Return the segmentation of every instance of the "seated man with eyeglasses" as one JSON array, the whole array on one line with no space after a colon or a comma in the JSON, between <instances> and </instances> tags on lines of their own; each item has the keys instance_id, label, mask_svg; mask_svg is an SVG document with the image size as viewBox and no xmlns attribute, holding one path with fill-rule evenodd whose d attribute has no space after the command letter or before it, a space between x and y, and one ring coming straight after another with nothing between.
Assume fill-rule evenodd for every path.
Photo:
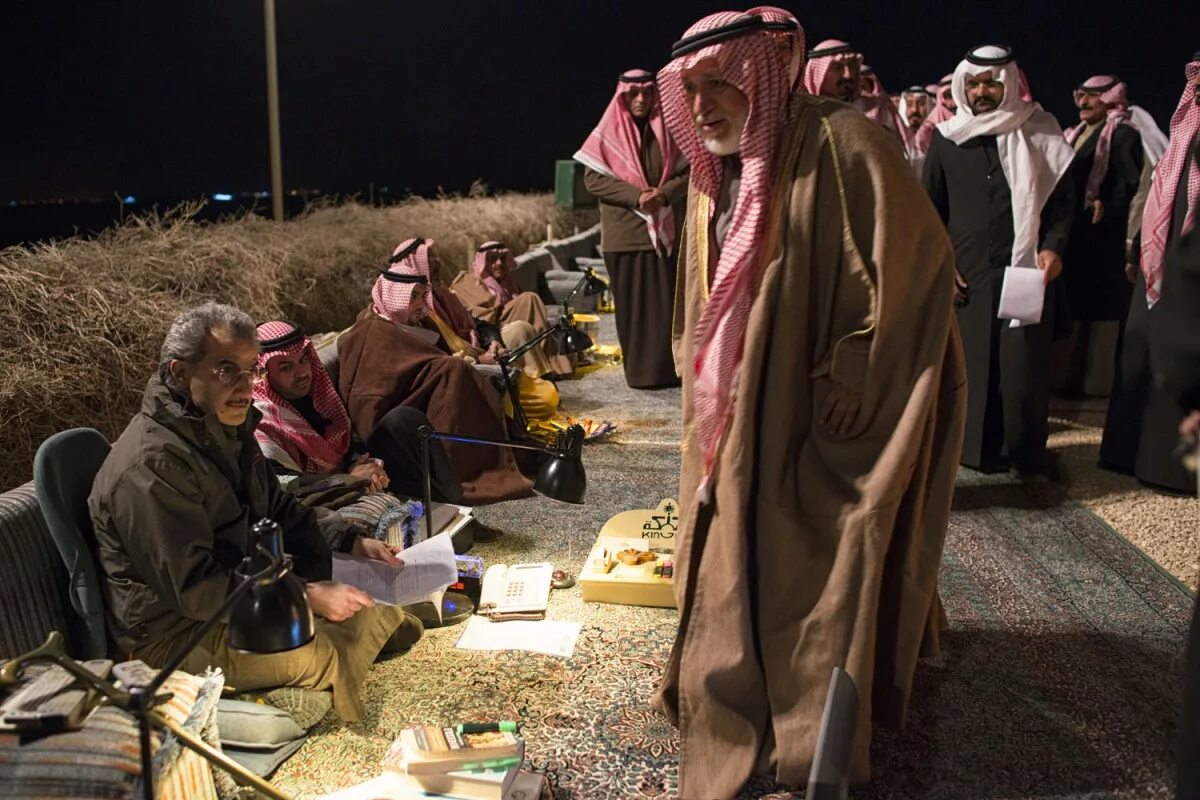
<instances>
[{"instance_id":1,"label":"seated man with eyeglasses","mask_svg":"<svg viewBox=\"0 0 1200 800\"><path fill-rule=\"evenodd\" d=\"M332 691L333 706L343 721L356 721L363 713L358 691L373 661L385 647L401 649L420 638L421 624L399 608L379 605L358 588L330 581L333 551L350 552L399 566L403 563L385 543L360 536L332 511L304 508L281 488L253 436L260 414L252 408L253 385L262 379L255 325L246 314L226 305L210 303L181 312L169 328L161 350L159 369L145 388L142 406L113 447L96 478L88 501L102 570L110 633L121 655L137 657L153 667L165 663L220 606L233 587L233 572L245 553L251 524L266 516L283 527L285 549L294 559L296 573L307 580L308 599L318 620L315 639L298 650L268 655L239 653L228 646L227 625L217 626L184 662L183 669L198 673L210 666L223 669L227 685L241 692L287 687Z\"/></svg>"}]
</instances>

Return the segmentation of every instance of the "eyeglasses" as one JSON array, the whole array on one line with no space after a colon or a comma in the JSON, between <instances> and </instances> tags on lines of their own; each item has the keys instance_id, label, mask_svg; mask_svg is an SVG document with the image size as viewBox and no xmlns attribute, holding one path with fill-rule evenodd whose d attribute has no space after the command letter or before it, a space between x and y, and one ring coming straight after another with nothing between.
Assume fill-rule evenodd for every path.
<instances>
[{"instance_id":1,"label":"eyeglasses","mask_svg":"<svg viewBox=\"0 0 1200 800\"><path fill-rule=\"evenodd\" d=\"M260 383L266 378L267 372L264 368L257 366L244 370L240 370L231 365L225 365L221 367L209 370L223 386L229 387L237 385L243 377L248 378L252 386Z\"/></svg>"}]
</instances>

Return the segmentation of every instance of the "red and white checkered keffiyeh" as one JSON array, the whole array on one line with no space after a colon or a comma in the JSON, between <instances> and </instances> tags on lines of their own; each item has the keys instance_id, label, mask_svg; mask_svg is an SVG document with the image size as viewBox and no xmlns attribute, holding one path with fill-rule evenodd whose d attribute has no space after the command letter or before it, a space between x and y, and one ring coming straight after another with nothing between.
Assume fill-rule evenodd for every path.
<instances>
[{"instance_id":1,"label":"red and white checkered keffiyeh","mask_svg":"<svg viewBox=\"0 0 1200 800\"><path fill-rule=\"evenodd\" d=\"M770 212L768 205L777 170L776 159L788 110L789 89L783 65L769 38L752 29L748 34L716 43L670 61L658 74L667 126L691 164L691 188L711 199L710 214L715 211L722 181L723 161L705 148L696 131L681 73L703 59L716 59L723 79L738 90L749 100L749 113L740 139L741 181L731 224L721 249L708 301L695 330L694 393L695 424L705 468L699 494L704 498L737 390L737 378L744 351L744 341L761 261L758 246ZM721 12L703 18L686 31L686 37L731 24L745 16L732 12Z\"/></svg>"},{"instance_id":2,"label":"red and white checkered keffiyeh","mask_svg":"<svg viewBox=\"0 0 1200 800\"><path fill-rule=\"evenodd\" d=\"M1103 127L1099 134L1092 167L1086 184L1084 201L1089 203L1098 198L1100 188L1107 174L1110 160L1111 139L1117 126L1121 124L1129 124L1130 116L1125 83L1112 75L1098 75L1088 79L1074 92L1074 99L1077 105L1085 93L1097 93L1100 100L1109 106ZM1082 122L1064 132L1068 143L1074 145L1076 140L1087 128L1087 123Z\"/></svg>"},{"instance_id":3,"label":"red and white checkered keffiyeh","mask_svg":"<svg viewBox=\"0 0 1200 800\"><path fill-rule=\"evenodd\" d=\"M946 107L946 103L952 100L952 84L953 74L943 77L936 86L928 87L935 96L934 106L914 136L913 150L921 156L927 154L931 143L934 128L940 123L950 119L954 116L955 112Z\"/></svg>"},{"instance_id":4,"label":"red and white checkered keffiyeh","mask_svg":"<svg viewBox=\"0 0 1200 800\"><path fill-rule=\"evenodd\" d=\"M643 191L664 185L681 164L681 154L665 127L660 100L656 89L649 116L649 125L661 150L663 167L660 175L645 176L641 162L642 140L641 128L630 112L627 103L627 95L633 87L655 82L653 74L641 69L628 70L620 76L615 92L598 124L572 158L600 174L620 180ZM674 209L665 204L652 215L635 208L631 210L646 222L653 247L666 256L673 251L676 231Z\"/></svg>"},{"instance_id":5,"label":"red and white checkered keffiyeh","mask_svg":"<svg viewBox=\"0 0 1200 800\"><path fill-rule=\"evenodd\" d=\"M411 300L415 284L393 281L380 274L372 289L373 309L376 314L397 324L411 324L410 316ZM415 250L402 260L389 264L387 272L398 275L423 276L428 281L429 268L428 261L428 241L422 240ZM408 239L401 243L393 252L393 257L412 245L415 239ZM430 292L426 291L424 306L427 313L433 309Z\"/></svg>"},{"instance_id":6,"label":"red and white checkered keffiyeh","mask_svg":"<svg viewBox=\"0 0 1200 800\"><path fill-rule=\"evenodd\" d=\"M267 380L254 385L253 392L255 406L263 415L255 431L255 438L265 447L275 446L282 449L306 472L320 473L341 470L351 442L351 424L346 410L330 378L311 343L292 322L270 321L257 326L257 338L261 344L294 333L301 334L294 342L261 352L257 364L264 369L272 359L282 356L293 357L307 355L312 374L310 394L315 410L329 422L323 434L318 434L289 401L275 391Z\"/></svg>"},{"instance_id":7,"label":"red and white checkered keffiyeh","mask_svg":"<svg viewBox=\"0 0 1200 800\"><path fill-rule=\"evenodd\" d=\"M822 96L822 87L826 74L831 66L836 62L845 61L856 61L861 70L863 62L863 54L856 52L844 52L833 55L812 57L805 63L803 84L806 91L811 95ZM833 48L849 47L848 43L841 40L829 39L819 43L812 51L818 51Z\"/></svg>"},{"instance_id":8,"label":"red and white checkered keffiyeh","mask_svg":"<svg viewBox=\"0 0 1200 800\"><path fill-rule=\"evenodd\" d=\"M1200 60L1194 60L1187 65L1185 72L1188 84L1173 115L1169 129L1169 145L1155 169L1153 182L1145 207L1142 226L1141 267L1146 283L1146 295L1148 306L1152 307L1161 297L1164 256L1175 204L1182 199L1186 204L1186 213L1180 234L1188 232L1194 227L1197 210L1197 200L1200 195L1200 166L1195 159L1189 159L1189 151L1200 128L1200 106L1196 105L1190 84L1200 73ZM1191 165L1186 184L1186 196L1180 199L1176 192L1184 166L1190 161Z\"/></svg>"},{"instance_id":9,"label":"red and white checkered keffiyeh","mask_svg":"<svg viewBox=\"0 0 1200 800\"><path fill-rule=\"evenodd\" d=\"M479 337L469 313L459 300L445 287L434 288L430 254L437 241L431 239L422 239L423 244L396 263L398 273L417 275L425 278L429 289L426 296L426 311L436 319L440 319L454 335L459 336L466 343L477 348L481 347ZM393 252L393 259L411 245L415 240L410 239L399 244Z\"/></svg>"},{"instance_id":10,"label":"red and white checkered keffiyeh","mask_svg":"<svg viewBox=\"0 0 1200 800\"><path fill-rule=\"evenodd\" d=\"M472 267L474 274L480 278L490 291L502 305L507 305L520 291L515 279L516 262L511 253L503 243L496 241L489 241L479 246L475 255ZM490 252L495 250L502 250L506 253L507 271L503 280L497 280L490 269L488 263L488 256Z\"/></svg>"},{"instance_id":11,"label":"red and white checkered keffiyeh","mask_svg":"<svg viewBox=\"0 0 1200 800\"><path fill-rule=\"evenodd\" d=\"M745 14L761 16L768 27L767 34L772 37L785 36L789 39L792 55L789 66L789 80L793 92L800 92L804 91L801 79L806 49L806 39L804 30L796 17L785 9L771 6L757 6L747 10ZM787 26L786 29L773 28L772 26Z\"/></svg>"}]
</instances>

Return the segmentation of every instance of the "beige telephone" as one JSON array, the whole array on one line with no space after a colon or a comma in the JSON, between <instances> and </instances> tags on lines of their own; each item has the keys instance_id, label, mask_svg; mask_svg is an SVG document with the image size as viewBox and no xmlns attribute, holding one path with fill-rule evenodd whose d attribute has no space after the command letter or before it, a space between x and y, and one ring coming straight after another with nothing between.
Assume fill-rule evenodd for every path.
<instances>
[{"instance_id":1,"label":"beige telephone","mask_svg":"<svg viewBox=\"0 0 1200 800\"><path fill-rule=\"evenodd\" d=\"M477 611L495 621L517 619L544 619L548 603L553 569L551 563L538 563L505 565L498 564L488 567L483 578Z\"/></svg>"}]
</instances>

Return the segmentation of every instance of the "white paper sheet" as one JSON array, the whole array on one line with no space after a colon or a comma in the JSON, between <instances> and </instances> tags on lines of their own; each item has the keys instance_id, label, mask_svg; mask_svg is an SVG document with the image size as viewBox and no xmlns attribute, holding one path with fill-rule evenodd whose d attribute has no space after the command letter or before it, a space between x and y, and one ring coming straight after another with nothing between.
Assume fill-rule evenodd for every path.
<instances>
[{"instance_id":1,"label":"white paper sheet","mask_svg":"<svg viewBox=\"0 0 1200 800\"><path fill-rule=\"evenodd\" d=\"M399 556L405 563L404 568L396 568L382 562L342 553L334 553L332 580L353 585L367 593L378 602L393 605L405 605L430 600L440 609L441 597L448 585L457 582L458 578L451 539L448 534L440 534L401 552Z\"/></svg>"},{"instance_id":2,"label":"white paper sheet","mask_svg":"<svg viewBox=\"0 0 1200 800\"><path fill-rule=\"evenodd\" d=\"M483 617L472 616L454 647L469 650L515 650L538 653L563 658L570 658L581 630L581 622L545 620L533 621L511 621L493 622Z\"/></svg>"},{"instance_id":3,"label":"white paper sheet","mask_svg":"<svg viewBox=\"0 0 1200 800\"><path fill-rule=\"evenodd\" d=\"M1043 272L1039 268L1006 267L999 304L998 318L1012 320L1012 327L1039 323L1042 317L1045 293L1045 288Z\"/></svg>"}]
</instances>

